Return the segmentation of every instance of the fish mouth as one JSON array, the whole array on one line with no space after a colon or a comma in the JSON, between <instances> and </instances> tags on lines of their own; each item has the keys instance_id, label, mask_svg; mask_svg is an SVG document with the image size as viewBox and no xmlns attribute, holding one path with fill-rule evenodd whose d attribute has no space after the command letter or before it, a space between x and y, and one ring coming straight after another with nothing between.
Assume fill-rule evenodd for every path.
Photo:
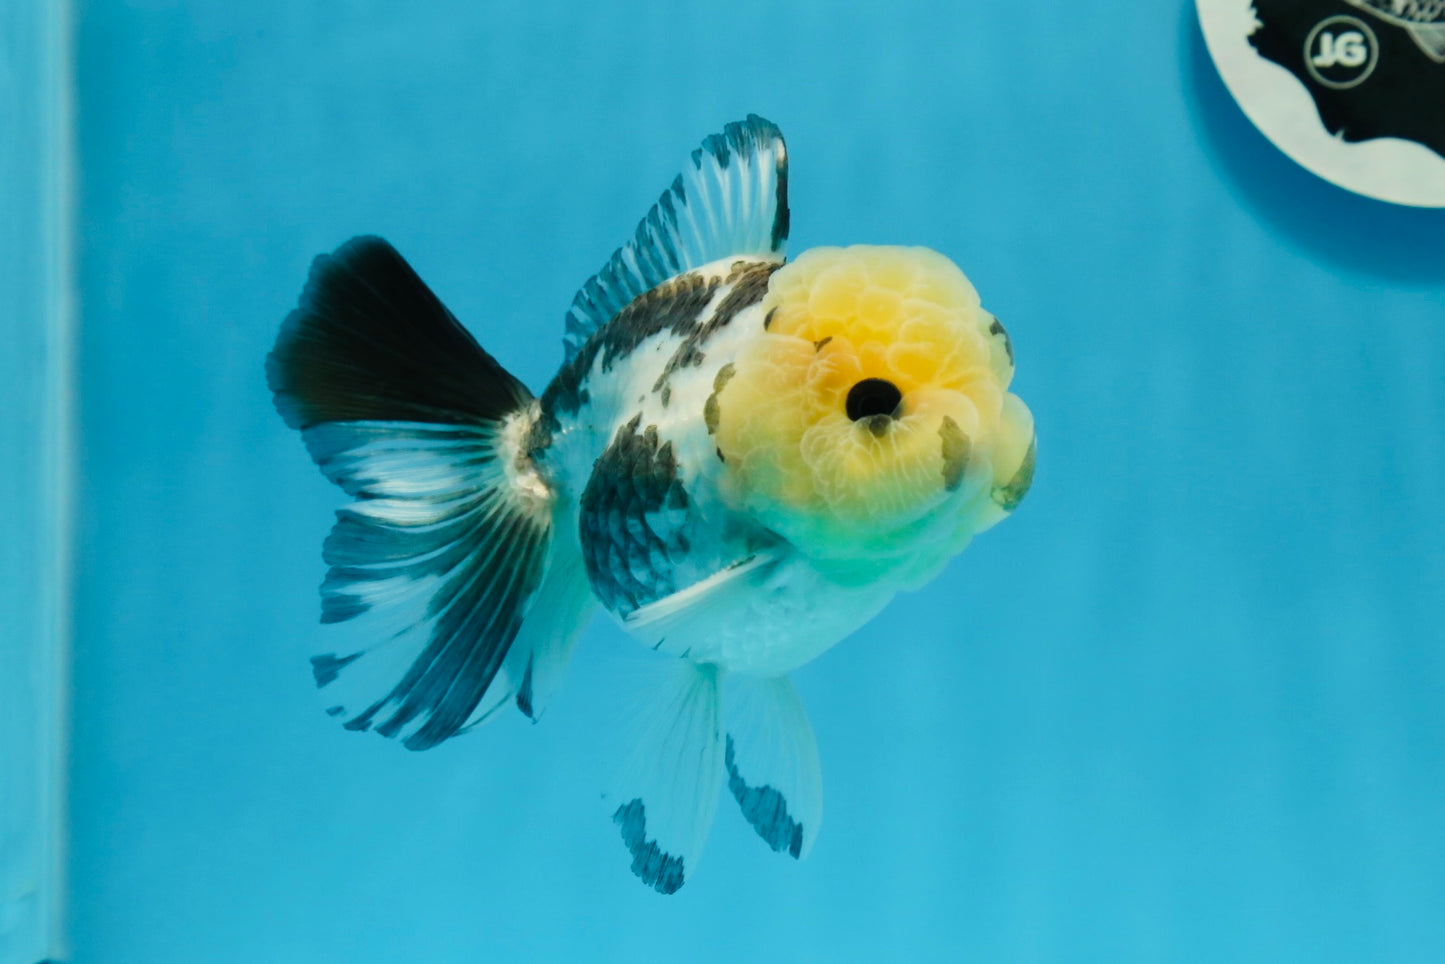
<instances>
[{"instance_id":1,"label":"fish mouth","mask_svg":"<svg viewBox=\"0 0 1445 964\"><path fill-rule=\"evenodd\" d=\"M872 377L861 380L852 386L846 397L845 410L850 420L863 425L874 437L880 437L886 432L893 421L902 415L902 392L893 382L881 378Z\"/></svg>"},{"instance_id":2,"label":"fish mouth","mask_svg":"<svg viewBox=\"0 0 1445 964\"><path fill-rule=\"evenodd\" d=\"M885 429L888 422L902 415L902 392L896 385L886 379L871 377L861 380L852 386L846 397L845 409L849 419L855 422L863 422L878 435L878 430L873 427L880 422Z\"/></svg>"}]
</instances>

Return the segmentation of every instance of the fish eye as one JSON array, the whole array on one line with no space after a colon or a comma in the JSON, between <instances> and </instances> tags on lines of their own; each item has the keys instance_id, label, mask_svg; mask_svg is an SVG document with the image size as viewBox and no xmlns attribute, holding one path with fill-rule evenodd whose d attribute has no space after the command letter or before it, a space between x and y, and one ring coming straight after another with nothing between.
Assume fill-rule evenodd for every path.
<instances>
[{"instance_id":1,"label":"fish eye","mask_svg":"<svg viewBox=\"0 0 1445 964\"><path fill-rule=\"evenodd\" d=\"M860 381L851 388L847 396L845 405L847 414L850 420L857 421L879 415L897 417L903 394L894 384L884 379L868 378Z\"/></svg>"}]
</instances>

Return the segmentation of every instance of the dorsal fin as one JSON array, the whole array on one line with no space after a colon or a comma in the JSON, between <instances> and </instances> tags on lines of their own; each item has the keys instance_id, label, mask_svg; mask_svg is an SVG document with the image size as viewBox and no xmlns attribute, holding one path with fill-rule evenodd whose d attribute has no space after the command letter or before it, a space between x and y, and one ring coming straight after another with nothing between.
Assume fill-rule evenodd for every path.
<instances>
[{"instance_id":1,"label":"dorsal fin","mask_svg":"<svg viewBox=\"0 0 1445 964\"><path fill-rule=\"evenodd\" d=\"M616 251L602 269L581 287L568 313L564 338L569 361L590 336L635 298L677 274L725 258L755 257L782 261L789 227L786 148L780 131L773 123L751 114L746 120L727 124L720 134L710 135L691 155L690 162L639 224L633 239Z\"/></svg>"}]
</instances>

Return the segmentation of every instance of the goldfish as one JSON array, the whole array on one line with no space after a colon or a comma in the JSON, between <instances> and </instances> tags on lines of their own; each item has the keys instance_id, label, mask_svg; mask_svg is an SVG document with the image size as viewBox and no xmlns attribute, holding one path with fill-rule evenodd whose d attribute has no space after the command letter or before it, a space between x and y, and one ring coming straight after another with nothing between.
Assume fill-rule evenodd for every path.
<instances>
[{"instance_id":1,"label":"goldfish","mask_svg":"<svg viewBox=\"0 0 1445 964\"><path fill-rule=\"evenodd\" d=\"M920 247L816 247L789 261L788 157L779 128L753 114L705 139L630 238L579 291L565 317L565 361L538 397L486 352L387 241L359 236L315 260L297 306L285 319L265 369L276 407L325 476L349 496L325 542L322 623L359 626L364 644L311 658L327 712L351 731L371 731L422 751L466 732L510 704L535 721L555 693L581 633L598 607L641 645L668 657L608 806L637 877L660 893L673 893L694 874L724 788L769 848L802 859L815 843L823 808L817 740L789 673L821 655L880 611L899 590L921 588L972 540L1018 507L1033 479L1036 445L1031 411L1011 392L1014 346L963 273L945 255Z\"/></svg>"}]
</instances>

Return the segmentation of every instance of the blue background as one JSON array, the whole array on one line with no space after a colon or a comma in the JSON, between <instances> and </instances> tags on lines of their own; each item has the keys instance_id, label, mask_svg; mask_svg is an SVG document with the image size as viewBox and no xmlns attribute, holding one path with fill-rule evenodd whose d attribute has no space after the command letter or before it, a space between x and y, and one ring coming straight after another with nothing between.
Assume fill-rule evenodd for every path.
<instances>
[{"instance_id":1,"label":"blue background","mask_svg":"<svg viewBox=\"0 0 1445 964\"><path fill-rule=\"evenodd\" d=\"M1191 4L570 3L79 0L81 447L72 802L74 960L82 964L533 960L1432 961L1445 959L1445 215L1367 202L1315 179L1272 150L1229 101L1203 50ZM489 349L538 391L559 362L562 317L575 289L627 235L702 136L753 110L779 123L790 141L794 252L817 244L924 243L956 259L1010 329L1041 439L1038 483L1016 516L797 677L823 753L827 813L815 852L801 865L771 855L724 805L698 877L671 900L637 885L599 797L609 751L605 725L629 641L601 620L587 633L561 696L537 727L515 715L423 755L341 730L320 713L305 658L316 649L320 545L339 500L270 407L261 362L315 255L362 231L387 235Z\"/></svg>"}]
</instances>

